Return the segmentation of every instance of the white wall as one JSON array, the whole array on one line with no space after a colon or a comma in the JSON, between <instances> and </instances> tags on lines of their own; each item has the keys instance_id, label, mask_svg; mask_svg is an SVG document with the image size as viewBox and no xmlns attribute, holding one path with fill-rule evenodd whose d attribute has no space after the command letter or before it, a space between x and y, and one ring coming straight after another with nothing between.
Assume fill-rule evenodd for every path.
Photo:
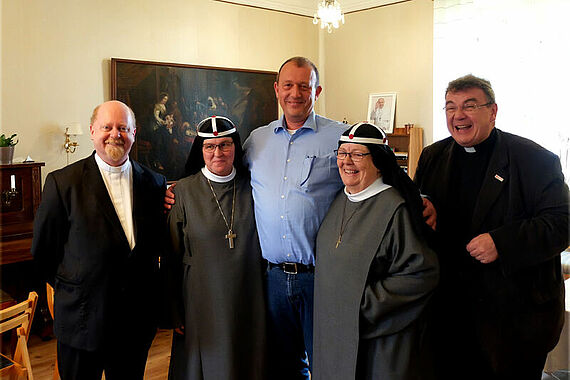
<instances>
[{"instance_id":1,"label":"white wall","mask_svg":"<svg viewBox=\"0 0 570 380\"><path fill-rule=\"evenodd\" d=\"M88 133L89 117L94 106L110 98L110 57L266 70L276 71L283 60L293 55L305 55L318 62L318 34L308 18L215 2L208 0L174 0L159 2L152 0L9 0L2 2L2 106L1 123L2 133L18 133L21 142L16 146L15 160L23 159L29 154L37 161L46 161L43 174L66 165L66 157L62 147L64 140L62 124L77 121L83 125L84 136L79 136L80 147L72 157L73 162L90 154L92 146Z\"/></svg>"},{"instance_id":2,"label":"white wall","mask_svg":"<svg viewBox=\"0 0 570 380\"><path fill-rule=\"evenodd\" d=\"M3 22L2 12L3 8L2 3L0 3L0 83L1 84L3 89L2 70L1 71L2 66L2 58L3 54L1 54L2 51L3 53L2 45L3 47L3 26L2 28ZM0 91L0 134L3 132L1 120L2 120L2 113L3 109L2 104L2 91Z\"/></svg>"},{"instance_id":3,"label":"white wall","mask_svg":"<svg viewBox=\"0 0 570 380\"><path fill-rule=\"evenodd\" d=\"M432 47L432 0L418 0L357 13L346 17L346 24L332 34L319 37L319 31L310 18L205 0L45 0L1 0L1 56L0 133L18 133L21 142L16 147L15 162L29 155L37 161L47 162L42 175L66 165L63 124L76 121L82 123L84 135L78 137L79 150L70 157L72 162L89 155L93 149L88 132L89 117L94 106L110 98L110 57L276 71L285 59L295 55L307 56L314 61L324 74L325 97L318 100L316 109L330 118L356 120L365 118L368 93L382 91L398 91L397 123L402 124L412 122L426 129L426 137L431 136Z\"/></svg>"},{"instance_id":4,"label":"white wall","mask_svg":"<svg viewBox=\"0 0 570 380\"><path fill-rule=\"evenodd\" d=\"M346 24L337 31L325 36L325 65L327 82L325 87L327 116L341 121L345 116L351 124L367 119L369 93L397 92L396 126L412 123L424 129L424 143L430 144L432 134L432 67L433 5L432 0L414 0L414 1L392 5L347 15Z\"/></svg>"},{"instance_id":5,"label":"white wall","mask_svg":"<svg viewBox=\"0 0 570 380\"><path fill-rule=\"evenodd\" d=\"M566 180L570 183L570 129L565 118L560 116L568 105L567 93L570 86L570 77L567 73L570 54L568 19L570 12L570 0L473 0L469 1L453 0L436 0L434 14L434 60L439 63L434 67L434 139L438 140L449 136L443 111L445 90L450 81L469 73L488 79L491 83L495 92L498 108L496 128L531 139L560 156Z\"/></svg>"}]
</instances>

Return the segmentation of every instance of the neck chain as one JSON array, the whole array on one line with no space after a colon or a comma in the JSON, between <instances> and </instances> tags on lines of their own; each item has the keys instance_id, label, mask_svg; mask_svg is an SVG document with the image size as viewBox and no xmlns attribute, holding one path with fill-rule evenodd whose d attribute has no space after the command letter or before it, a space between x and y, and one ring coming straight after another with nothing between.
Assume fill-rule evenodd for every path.
<instances>
[{"instance_id":1,"label":"neck chain","mask_svg":"<svg viewBox=\"0 0 570 380\"><path fill-rule=\"evenodd\" d=\"M362 205L363 203L364 202L360 202L360 203L354 210L351 214L346 221L344 224L345 210L346 212L347 197L345 197L345 201L342 216L340 229L338 239L337 238L335 249L336 247L337 249L341 242L344 231L349 222Z\"/></svg>"},{"instance_id":2,"label":"neck chain","mask_svg":"<svg viewBox=\"0 0 570 380\"><path fill-rule=\"evenodd\" d=\"M232 249L234 248L234 240L237 236L233 231L235 208L236 193L235 184L235 177L233 183L233 196L232 201L231 220L229 224L219 202L215 192L209 179L207 177L207 181L212 192L214 199L226 225L228 232L224 237L228 240L229 248Z\"/></svg>"}]
</instances>

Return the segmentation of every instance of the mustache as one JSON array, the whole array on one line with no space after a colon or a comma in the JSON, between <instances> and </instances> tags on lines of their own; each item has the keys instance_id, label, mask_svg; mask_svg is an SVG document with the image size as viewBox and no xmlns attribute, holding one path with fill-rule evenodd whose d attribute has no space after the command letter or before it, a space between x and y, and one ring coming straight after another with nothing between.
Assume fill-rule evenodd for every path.
<instances>
[{"instance_id":1,"label":"mustache","mask_svg":"<svg viewBox=\"0 0 570 380\"><path fill-rule=\"evenodd\" d=\"M109 139L105 140L105 144L114 145L121 145L121 146L125 144L123 139L121 138L107 138Z\"/></svg>"}]
</instances>

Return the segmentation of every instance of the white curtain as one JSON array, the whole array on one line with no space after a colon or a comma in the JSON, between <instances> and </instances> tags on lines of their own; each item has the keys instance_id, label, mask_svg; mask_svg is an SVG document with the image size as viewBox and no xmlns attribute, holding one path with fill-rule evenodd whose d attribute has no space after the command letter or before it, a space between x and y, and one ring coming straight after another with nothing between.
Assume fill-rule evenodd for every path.
<instances>
[{"instance_id":1,"label":"white curtain","mask_svg":"<svg viewBox=\"0 0 570 380\"><path fill-rule=\"evenodd\" d=\"M568 156L570 143L570 0L434 0L434 108L433 141L449 136L443 111L445 90L449 81L469 73L490 80L496 95L498 107L497 128L529 138L560 156L568 183L570 175L570 160Z\"/></svg>"}]
</instances>

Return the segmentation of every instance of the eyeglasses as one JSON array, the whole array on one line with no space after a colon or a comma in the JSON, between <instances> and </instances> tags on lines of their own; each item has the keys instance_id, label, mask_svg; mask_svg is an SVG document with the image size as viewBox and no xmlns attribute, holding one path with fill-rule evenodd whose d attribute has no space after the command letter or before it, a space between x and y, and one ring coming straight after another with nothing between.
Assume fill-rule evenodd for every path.
<instances>
[{"instance_id":1,"label":"eyeglasses","mask_svg":"<svg viewBox=\"0 0 570 380\"><path fill-rule=\"evenodd\" d=\"M477 105L476 103L471 102L467 102L461 106L461 109L464 113L471 114L473 113L480 108L488 106L494 104L494 102L489 102L481 105ZM459 108L455 105L449 104L443 108L447 114L454 114L458 109Z\"/></svg>"},{"instance_id":2,"label":"eyeglasses","mask_svg":"<svg viewBox=\"0 0 570 380\"><path fill-rule=\"evenodd\" d=\"M219 144L204 144L203 147L203 151L207 152L208 153L214 153L216 149L217 148L218 148L223 152L229 152L234 144L233 142L223 142Z\"/></svg>"},{"instance_id":3,"label":"eyeglasses","mask_svg":"<svg viewBox=\"0 0 570 380\"><path fill-rule=\"evenodd\" d=\"M357 162L361 161L366 156L372 154L370 153L365 153L355 152L351 153L343 151L335 150L334 151L335 154L338 160L343 160L347 157L350 157L352 161Z\"/></svg>"}]
</instances>

